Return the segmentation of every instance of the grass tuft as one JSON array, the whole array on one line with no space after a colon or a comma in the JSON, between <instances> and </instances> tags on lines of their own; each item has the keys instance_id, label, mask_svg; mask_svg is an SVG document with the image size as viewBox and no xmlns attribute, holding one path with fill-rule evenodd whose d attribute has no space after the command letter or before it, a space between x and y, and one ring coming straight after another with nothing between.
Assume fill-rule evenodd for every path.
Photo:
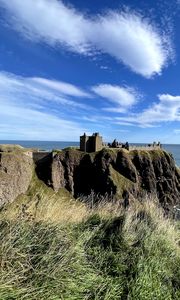
<instances>
[{"instance_id":1,"label":"grass tuft","mask_svg":"<svg viewBox=\"0 0 180 300\"><path fill-rule=\"evenodd\" d=\"M165 299L172 300L180 299L180 272L179 223L165 216L163 210L159 207L155 198L150 196L142 201L134 201L130 207L126 210L117 202L102 201L93 205L88 205L73 199L69 199L66 192L54 194L51 190L46 191L40 182L34 181L29 190L26 198L9 206L5 212L1 212L0 233L1 244L0 249L0 300L43 300L47 299L54 300L64 299L71 300L89 299L104 300L128 299L139 300ZM28 213L20 215L20 206L26 202L27 210L33 217L29 218ZM16 213L11 212L16 208Z\"/></svg>"}]
</instances>

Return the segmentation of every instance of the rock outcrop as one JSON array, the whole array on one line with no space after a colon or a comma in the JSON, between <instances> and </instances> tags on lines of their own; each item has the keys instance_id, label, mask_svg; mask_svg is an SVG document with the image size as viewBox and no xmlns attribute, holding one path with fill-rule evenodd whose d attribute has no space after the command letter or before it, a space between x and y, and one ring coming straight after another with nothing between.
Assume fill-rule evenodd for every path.
<instances>
[{"instance_id":1,"label":"rock outcrop","mask_svg":"<svg viewBox=\"0 0 180 300\"><path fill-rule=\"evenodd\" d=\"M93 191L97 194L108 194L117 199L123 199L128 200L130 194L135 197L138 197L146 193L155 193L164 207L175 205L180 201L180 173L171 155L161 149L157 150L137 150L127 151L123 149L115 150L105 149L99 152L89 154L71 149L72 150L62 151L53 156L41 161L37 168L38 176L56 191L62 188L66 188L75 197L82 195L89 195Z\"/></svg>"},{"instance_id":2,"label":"rock outcrop","mask_svg":"<svg viewBox=\"0 0 180 300\"><path fill-rule=\"evenodd\" d=\"M28 156L19 148L6 148L2 147L4 148L0 148L0 208L4 204L14 201L19 195L25 193L29 186L32 177L33 171L33 162L32 158Z\"/></svg>"}]
</instances>

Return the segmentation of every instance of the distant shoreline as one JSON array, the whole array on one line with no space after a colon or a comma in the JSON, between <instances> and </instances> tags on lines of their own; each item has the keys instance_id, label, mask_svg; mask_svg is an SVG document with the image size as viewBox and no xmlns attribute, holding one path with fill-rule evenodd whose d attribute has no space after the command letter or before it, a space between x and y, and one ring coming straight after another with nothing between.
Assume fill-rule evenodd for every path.
<instances>
[{"instance_id":1,"label":"distant shoreline","mask_svg":"<svg viewBox=\"0 0 180 300\"><path fill-rule=\"evenodd\" d=\"M28 143L26 144L33 143L41 143L45 144L49 143L50 144L57 143L61 144L59 143L78 144L79 144L79 141L57 141L35 140L0 140L0 144L14 144L21 143L25 144ZM152 143L154 141L151 141L147 142L129 142L130 145L147 145ZM167 145L180 146L180 142L179 144L172 143L174 144L161 143L161 144L166 146ZM103 141L106 143L111 142L109 141ZM124 139L122 142L126 142Z\"/></svg>"},{"instance_id":2,"label":"distant shoreline","mask_svg":"<svg viewBox=\"0 0 180 300\"><path fill-rule=\"evenodd\" d=\"M75 146L75 147L79 146L79 142L71 141L29 141L11 140L0 140L0 144L17 144L23 146L21 147L30 148L36 148L40 150L48 151L52 151L54 149L61 149L66 148L71 146ZM162 144L163 148L167 151L171 153L172 153L178 167L179 166L180 168L180 144ZM149 144L147 143L128 143L131 145L137 145L141 146Z\"/></svg>"}]
</instances>

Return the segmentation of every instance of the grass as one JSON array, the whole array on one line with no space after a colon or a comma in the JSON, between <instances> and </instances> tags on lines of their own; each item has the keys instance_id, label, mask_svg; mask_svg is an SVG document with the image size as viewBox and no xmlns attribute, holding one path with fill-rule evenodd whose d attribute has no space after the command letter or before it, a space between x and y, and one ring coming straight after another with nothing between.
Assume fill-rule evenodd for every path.
<instances>
[{"instance_id":1,"label":"grass","mask_svg":"<svg viewBox=\"0 0 180 300\"><path fill-rule=\"evenodd\" d=\"M34 149L30 148L25 148L19 145L13 144L0 144L0 152L9 153L25 153L29 151L31 151Z\"/></svg>"},{"instance_id":2,"label":"grass","mask_svg":"<svg viewBox=\"0 0 180 300\"><path fill-rule=\"evenodd\" d=\"M178 222L167 218L154 197L150 197L141 201L136 201L126 210L117 202L110 202L101 200L101 202L90 206L70 198L66 191L56 194L35 178L26 196L11 204L1 212L0 231L0 300L57 300L61 299L74 300L86 299L105 300L127 299L140 300L164 299L169 300L180 299L180 262L179 233L180 227ZM21 209L22 205L26 205L25 214Z\"/></svg>"},{"instance_id":3,"label":"grass","mask_svg":"<svg viewBox=\"0 0 180 300\"><path fill-rule=\"evenodd\" d=\"M76 201L68 191L62 188L58 193L54 193L53 189L47 187L43 182L39 180L35 174L34 174L29 188L26 195L20 195L14 202L10 203L4 207L1 211L0 215L1 219L5 220L12 221L19 219L24 219L35 222L41 222L41 221L53 224L58 224L60 220L65 223L74 223L82 217L87 214L87 210L84 204L78 201Z\"/></svg>"},{"instance_id":4,"label":"grass","mask_svg":"<svg viewBox=\"0 0 180 300\"><path fill-rule=\"evenodd\" d=\"M124 176L122 175L114 169L111 166L110 168L110 179L111 177L113 181L117 187L117 196L122 197L123 191L127 190L131 190L135 185L134 183Z\"/></svg>"}]
</instances>

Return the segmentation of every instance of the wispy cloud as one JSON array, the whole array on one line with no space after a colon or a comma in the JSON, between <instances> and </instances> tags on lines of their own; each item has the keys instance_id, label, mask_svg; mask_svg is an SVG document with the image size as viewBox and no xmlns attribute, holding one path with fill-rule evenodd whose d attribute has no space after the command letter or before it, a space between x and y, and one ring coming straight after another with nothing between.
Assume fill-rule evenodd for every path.
<instances>
[{"instance_id":1,"label":"wispy cloud","mask_svg":"<svg viewBox=\"0 0 180 300\"><path fill-rule=\"evenodd\" d=\"M129 122L133 124L135 124L141 127L148 127L157 126L163 123L164 122L169 122L180 121L180 96L175 96L168 94L160 94L162 95L158 95L159 102L154 102L151 106L140 113L134 114L129 115L125 117L117 117L116 120L122 122L122 121L128 124Z\"/></svg>"},{"instance_id":2,"label":"wispy cloud","mask_svg":"<svg viewBox=\"0 0 180 300\"><path fill-rule=\"evenodd\" d=\"M104 108L103 109L110 112L114 112L118 113L118 112L122 113L126 112L128 108L132 107L140 98L141 96L134 88L130 87L124 87L108 84L99 84L99 85L92 87L92 90L99 96L106 99L110 102L116 105L112 107L112 106Z\"/></svg>"},{"instance_id":3,"label":"wispy cloud","mask_svg":"<svg viewBox=\"0 0 180 300\"><path fill-rule=\"evenodd\" d=\"M136 124L132 123L125 121L115 121L114 124L126 126L133 126ZM118 119L117 117L116 119Z\"/></svg>"},{"instance_id":4,"label":"wispy cloud","mask_svg":"<svg viewBox=\"0 0 180 300\"><path fill-rule=\"evenodd\" d=\"M79 88L71 84L64 82L42 78L35 77L31 78L19 76L17 76L11 73L0 72L0 91L1 95L10 96L12 102L13 98L15 103L19 101L26 101L26 99L31 99L31 103L29 100L29 105L34 104L32 105L38 104L38 105L47 103L52 102L69 107L75 107L83 109L88 109L89 107L81 101L79 102L77 98L91 97L91 94L86 92Z\"/></svg>"},{"instance_id":5,"label":"wispy cloud","mask_svg":"<svg viewBox=\"0 0 180 300\"><path fill-rule=\"evenodd\" d=\"M92 95L73 85L68 83L55 80L51 80L43 78L35 77L31 79L33 80L32 81L38 84L42 85L42 87L48 88L55 91L65 95L76 97L86 97L91 98L92 96Z\"/></svg>"},{"instance_id":6,"label":"wispy cloud","mask_svg":"<svg viewBox=\"0 0 180 300\"><path fill-rule=\"evenodd\" d=\"M52 89L49 85L51 86L51 82L49 79L47 85L42 84L33 78L26 78L12 74L0 72L0 139L25 139L64 140L71 140L78 139L78 136L87 128L83 128L80 123L76 122L73 118L73 114L69 118L69 108L74 114L78 114L80 110L89 111L89 106L77 101L77 97L82 97L83 93L86 95L82 90L72 85L69 85L71 92L65 91L69 84L60 82L60 84L55 80L56 84L54 88L54 80L52 83ZM70 94L75 97L70 99L65 96Z\"/></svg>"},{"instance_id":7,"label":"wispy cloud","mask_svg":"<svg viewBox=\"0 0 180 300\"><path fill-rule=\"evenodd\" d=\"M180 129L174 129L173 132L177 135L179 135L180 133Z\"/></svg>"},{"instance_id":8,"label":"wispy cloud","mask_svg":"<svg viewBox=\"0 0 180 300\"><path fill-rule=\"evenodd\" d=\"M6 18L6 22L11 22L11 26L23 34L25 37L34 41L44 42L55 47L66 47L70 51L86 55L97 55L98 52L106 53L110 55L120 62L127 66L133 71L146 77L149 78L156 74L161 74L163 67L167 64L172 52L169 36L164 32L159 32L158 26L153 25L150 20L144 18L144 16L133 12L110 11L105 14L94 16L93 18L84 14L69 6L65 5L62 1L52 0L28 0L24 1L20 0L0 0L1 7L5 8L8 13Z\"/></svg>"},{"instance_id":9,"label":"wispy cloud","mask_svg":"<svg viewBox=\"0 0 180 300\"><path fill-rule=\"evenodd\" d=\"M79 135L83 132L83 128L77 123L66 119L60 118L56 116L51 113L42 112L29 108L24 107L17 105L2 105L1 103L0 118L1 119L0 126L0 135L1 139L11 139L36 140L77 140Z\"/></svg>"},{"instance_id":10,"label":"wispy cloud","mask_svg":"<svg viewBox=\"0 0 180 300\"><path fill-rule=\"evenodd\" d=\"M158 100L142 111L133 114L133 106L138 100L138 93L132 88L101 84L90 88L86 90L71 84L45 78L36 78L38 77L27 78L9 73L0 72L0 139L18 139L71 140L78 139L79 135L84 131L91 132L98 129L106 134L107 130L110 132L114 130L126 130L126 127L159 127L166 123L180 121L180 96L175 96L168 94L164 94L158 95ZM94 98L92 102L89 97L95 95L91 93L96 93L102 100L98 110L94 104L98 99ZM105 106L104 102L109 102L109 113L103 110ZM176 127L173 133L179 134L180 130ZM121 115L117 116L118 111L121 111ZM84 101L85 95L89 101Z\"/></svg>"}]
</instances>

